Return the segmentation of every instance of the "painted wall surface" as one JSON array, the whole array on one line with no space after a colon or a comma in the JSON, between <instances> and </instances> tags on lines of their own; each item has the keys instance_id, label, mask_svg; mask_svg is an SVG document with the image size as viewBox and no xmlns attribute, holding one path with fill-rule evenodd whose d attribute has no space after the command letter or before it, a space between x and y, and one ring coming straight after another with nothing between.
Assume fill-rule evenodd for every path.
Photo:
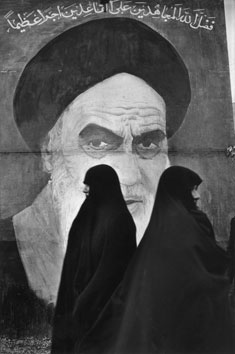
<instances>
[{"instance_id":1,"label":"painted wall surface","mask_svg":"<svg viewBox=\"0 0 235 354\"><path fill-rule=\"evenodd\" d=\"M232 160L226 156L226 148L234 143L233 121L223 0L142 1L111 1L105 5L90 1L21 1L7 0L0 4L1 32L0 104L1 108L0 151L1 166L0 173L0 239L2 246L0 269L2 284L14 283L14 279L5 277L8 264L14 273L15 262L11 256L12 246L16 242L29 283L36 294L48 303L55 303L68 230L82 202L82 179L89 166L106 162L114 167L119 175L124 195L142 197L149 194L144 211L139 209L138 203L130 203L129 207L136 223L140 240L147 224L160 173L170 164L179 164L193 169L203 178L202 195L202 208L209 216L215 229L217 239L224 247L228 238L230 220L234 213L234 168ZM142 135L138 118L141 113L141 108L126 120L136 117L129 131L110 137L114 129L103 125L102 119L109 109L113 112L120 105L126 109L138 107L140 100L147 108L154 107L161 112L158 120L151 123L158 124L154 131L166 133L165 107L160 96L140 78L120 72L103 84L98 83L74 99L66 110L60 114L60 118L50 129L49 139L44 140L44 145L33 145L35 130L30 123L19 131L19 119L13 101L25 67L38 52L59 35L76 26L104 18L114 19L119 17L128 18L143 23L171 43L187 68L191 87L191 101L184 119L177 132L168 139L160 135L151 140L153 155L141 156L143 145L140 140L134 152L133 137ZM78 117L84 117L91 108L102 113L102 118L92 115L91 126L87 132ZM29 107L40 77L46 77L47 73L41 65L42 75L30 82ZM66 65L66 61L56 52L51 70L62 70L60 66ZM88 135L94 151L84 150L84 140ZM116 143L120 147L119 159L114 152ZM68 55L72 55L74 49L67 44ZM64 165L66 171L58 171L58 165ZM94 57L99 56L96 42ZM150 146L145 144L144 155ZM97 73L101 70L97 59ZM60 154L60 160L52 159ZM178 84L181 78L176 75ZM97 129L97 125L106 129ZM117 139L122 136L122 143ZM88 60L84 53L84 61ZM42 135L38 127L38 135ZM27 104L25 110L27 116Z\"/></svg>"},{"instance_id":2,"label":"painted wall surface","mask_svg":"<svg viewBox=\"0 0 235 354\"><path fill-rule=\"evenodd\" d=\"M232 100L234 103L235 99L235 46L233 38L234 38L235 30L234 13L235 15L235 2L232 0L225 0L224 2L225 8L226 28L227 37L228 49L229 60L230 74L231 82Z\"/></svg>"}]
</instances>

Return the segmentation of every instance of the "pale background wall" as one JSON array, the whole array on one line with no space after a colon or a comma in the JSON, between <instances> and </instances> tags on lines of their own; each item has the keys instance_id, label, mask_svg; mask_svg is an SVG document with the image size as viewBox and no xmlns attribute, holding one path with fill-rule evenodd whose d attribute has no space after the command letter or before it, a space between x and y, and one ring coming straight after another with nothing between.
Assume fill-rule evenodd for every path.
<instances>
[{"instance_id":1,"label":"pale background wall","mask_svg":"<svg viewBox=\"0 0 235 354\"><path fill-rule=\"evenodd\" d=\"M227 32L228 50L229 60L230 72L231 88L233 105L234 119L235 117L235 0L225 0L225 6L226 28Z\"/></svg>"}]
</instances>

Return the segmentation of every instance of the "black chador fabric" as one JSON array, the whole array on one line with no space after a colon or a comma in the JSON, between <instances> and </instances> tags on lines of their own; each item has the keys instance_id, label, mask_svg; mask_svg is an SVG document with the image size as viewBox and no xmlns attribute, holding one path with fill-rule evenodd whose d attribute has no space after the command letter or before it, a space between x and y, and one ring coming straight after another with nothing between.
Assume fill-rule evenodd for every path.
<instances>
[{"instance_id":1,"label":"black chador fabric","mask_svg":"<svg viewBox=\"0 0 235 354\"><path fill-rule=\"evenodd\" d=\"M193 187L201 183L200 176L185 168L175 166L166 170L161 177L149 225L120 285L115 292L96 323L76 349L76 353L83 354L151 354L155 353L164 354L176 353L181 354L199 354L232 353L231 344L231 319L228 301L228 280L224 275L227 265L227 257L225 252L216 245L211 224L206 216L198 211L194 200L191 194Z\"/></svg>"},{"instance_id":2,"label":"black chador fabric","mask_svg":"<svg viewBox=\"0 0 235 354\"><path fill-rule=\"evenodd\" d=\"M101 311L122 279L123 275L132 256L136 249L135 225L122 195L117 174L112 168L106 165L100 165L90 169L86 174L84 183L90 186L90 192L73 223L69 233L68 244L64 262L53 324L52 345L51 353L72 353L75 343L78 345L86 332L91 328Z\"/></svg>"},{"instance_id":3,"label":"black chador fabric","mask_svg":"<svg viewBox=\"0 0 235 354\"><path fill-rule=\"evenodd\" d=\"M235 218L234 216L231 220L230 227L230 235L228 245L228 253L230 256L230 261L228 273L231 285L234 281L235 273Z\"/></svg>"}]
</instances>

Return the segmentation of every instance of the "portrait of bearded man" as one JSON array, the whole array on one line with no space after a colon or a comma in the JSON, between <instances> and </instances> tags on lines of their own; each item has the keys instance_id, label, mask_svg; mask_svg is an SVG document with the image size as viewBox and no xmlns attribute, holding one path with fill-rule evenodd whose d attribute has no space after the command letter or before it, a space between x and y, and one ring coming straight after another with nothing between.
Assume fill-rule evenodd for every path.
<instances>
[{"instance_id":1,"label":"portrait of bearded man","mask_svg":"<svg viewBox=\"0 0 235 354\"><path fill-rule=\"evenodd\" d=\"M47 184L31 205L13 217L14 232L19 252L30 288L47 303L55 303L66 246L69 229L84 199L83 188L83 180L86 172L90 167L101 164L107 164L115 169L119 177L123 194L129 210L133 216L137 229L137 238L139 242L147 226L151 213L158 180L162 173L169 165L167 140L177 131L184 119L190 100L190 85L188 71L180 56L170 42L148 26L136 20L125 18L106 18L86 22L68 30L52 40L35 55L24 69L17 85L14 98L14 111L15 121L22 136L33 153L41 153L44 170L49 173L50 178Z\"/></svg>"}]
</instances>

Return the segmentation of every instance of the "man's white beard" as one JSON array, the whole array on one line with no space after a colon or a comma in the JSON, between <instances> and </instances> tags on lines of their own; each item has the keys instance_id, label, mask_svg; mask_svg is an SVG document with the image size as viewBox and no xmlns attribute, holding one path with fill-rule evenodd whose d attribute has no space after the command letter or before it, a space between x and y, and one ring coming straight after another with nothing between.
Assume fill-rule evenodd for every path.
<instances>
[{"instance_id":1,"label":"man's white beard","mask_svg":"<svg viewBox=\"0 0 235 354\"><path fill-rule=\"evenodd\" d=\"M61 237L62 246L65 252L67 244L68 235L73 221L77 214L85 198L85 196L82 190L82 182L79 180L75 180L70 176L63 163L58 163L52 174L51 178L52 182L53 203L56 215L58 216L58 220ZM141 239L148 224L150 218L155 196L150 193L150 191L144 190L143 186L139 187L135 185L134 189L142 189L141 195L144 195L145 200L139 211L133 212L132 216L136 225L136 235L138 243ZM121 186L123 190L123 194L125 195L125 187Z\"/></svg>"},{"instance_id":2,"label":"man's white beard","mask_svg":"<svg viewBox=\"0 0 235 354\"><path fill-rule=\"evenodd\" d=\"M143 212L136 215L132 214L136 227L136 233L137 245L140 242L148 225L150 218L153 205L154 201L154 196L150 195L149 194L149 198L146 203L146 204L143 208Z\"/></svg>"},{"instance_id":3,"label":"man's white beard","mask_svg":"<svg viewBox=\"0 0 235 354\"><path fill-rule=\"evenodd\" d=\"M64 166L63 162L57 165L54 169L51 177L51 181L53 198L53 202L55 213L58 217L59 228L61 236L61 240L62 246L65 252L67 244L68 236L72 223L76 216L84 200L85 195L82 193L81 186L81 182L73 180Z\"/></svg>"},{"instance_id":4,"label":"man's white beard","mask_svg":"<svg viewBox=\"0 0 235 354\"><path fill-rule=\"evenodd\" d=\"M141 183L128 187L124 186L126 185L121 185L121 188L124 196L127 197L131 195L136 196L143 200L143 203L139 204L137 204L137 208L138 207L136 211L132 211L130 206L129 210L134 220L136 227L136 236L137 242L138 244L141 240L148 225L152 210L154 202L155 194L153 190L152 192L146 187L149 187L148 183L144 185Z\"/></svg>"}]
</instances>

